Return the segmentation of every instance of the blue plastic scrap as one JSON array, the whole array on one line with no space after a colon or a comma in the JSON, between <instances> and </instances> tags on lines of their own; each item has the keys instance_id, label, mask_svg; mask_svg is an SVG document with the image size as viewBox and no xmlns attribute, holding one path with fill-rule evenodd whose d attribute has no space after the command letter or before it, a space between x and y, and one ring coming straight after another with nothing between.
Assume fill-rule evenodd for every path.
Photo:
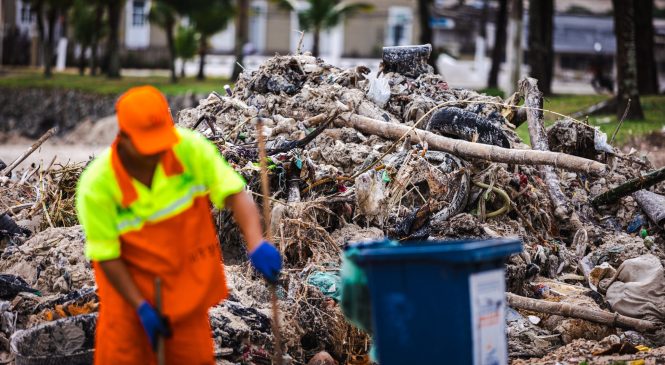
<instances>
[{"instance_id":1,"label":"blue plastic scrap","mask_svg":"<svg viewBox=\"0 0 665 365\"><path fill-rule=\"evenodd\" d=\"M307 281L308 284L316 287L326 296L333 299L337 302L339 302L341 297L341 279L338 272L315 272L308 276Z\"/></svg>"}]
</instances>

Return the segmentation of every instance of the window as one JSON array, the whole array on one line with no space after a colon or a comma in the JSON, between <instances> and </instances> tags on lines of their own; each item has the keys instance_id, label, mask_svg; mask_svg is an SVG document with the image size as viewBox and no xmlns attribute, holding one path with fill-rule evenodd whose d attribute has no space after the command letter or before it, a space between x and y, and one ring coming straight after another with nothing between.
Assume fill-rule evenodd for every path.
<instances>
[{"instance_id":1,"label":"window","mask_svg":"<svg viewBox=\"0 0 665 365\"><path fill-rule=\"evenodd\" d=\"M21 23L31 23L33 18L33 13L32 15L30 4L28 4L22 3L20 9L20 19Z\"/></svg>"},{"instance_id":2,"label":"window","mask_svg":"<svg viewBox=\"0 0 665 365\"><path fill-rule=\"evenodd\" d=\"M16 3L16 14L17 24L22 27L28 27L34 22L36 18L35 14L32 13L30 3L18 0Z\"/></svg>"},{"instance_id":3,"label":"window","mask_svg":"<svg viewBox=\"0 0 665 365\"><path fill-rule=\"evenodd\" d=\"M132 25L138 27L146 25L146 10L145 1L138 0L134 0L132 8Z\"/></svg>"}]
</instances>

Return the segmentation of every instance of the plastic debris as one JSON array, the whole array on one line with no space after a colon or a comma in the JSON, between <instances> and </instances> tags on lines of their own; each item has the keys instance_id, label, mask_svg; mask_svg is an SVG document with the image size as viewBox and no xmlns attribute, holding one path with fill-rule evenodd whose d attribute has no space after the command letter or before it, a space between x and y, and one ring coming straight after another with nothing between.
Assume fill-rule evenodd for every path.
<instances>
[{"instance_id":1,"label":"plastic debris","mask_svg":"<svg viewBox=\"0 0 665 365\"><path fill-rule=\"evenodd\" d=\"M325 295L339 302L341 297L341 280L339 274L335 273L325 272L314 272L308 276L307 283L316 287Z\"/></svg>"},{"instance_id":2,"label":"plastic debris","mask_svg":"<svg viewBox=\"0 0 665 365\"><path fill-rule=\"evenodd\" d=\"M391 91L388 79L379 77L369 77L369 83L368 98L372 101L378 106L384 108L390 98L390 93Z\"/></svg>"}]
</instances>

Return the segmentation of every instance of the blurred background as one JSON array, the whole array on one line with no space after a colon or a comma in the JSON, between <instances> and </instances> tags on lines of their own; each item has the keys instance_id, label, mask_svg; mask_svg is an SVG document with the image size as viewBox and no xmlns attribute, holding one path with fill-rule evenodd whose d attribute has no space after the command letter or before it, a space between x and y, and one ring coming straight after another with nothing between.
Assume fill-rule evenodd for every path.
<instances>
[{"instance_id":1,"label":"blurred background","mask_svg":"<svg viewBox=\"0 0 665 365\"><path fill-rule=\"evenodd\" d=\"M545 107L567 115L590 116L588 121L611 133L622 117L630 121L619 133L616 142L659 152L665 111L660 93L665 84L665 0L221 0L2 0L0 8L0 127L0 159L11 160L15 151L53 126L60 126L60 138L67 143L107 143L116 132L95 121L113 114L113 100L129 86L149 83L157 86L168 95L174 111L194 105L212 90L223 91L223 85L234 81L242 70L254 70L271 55L308 51L341 68L365 65L377 72L383 47L431 43L434 51L431 62L452 88L467 88L509 98L519 78L527 74L539 80L539 87L547 96ZM106 118L109 127L114 119Z\"/></svg>"}]
</instances>

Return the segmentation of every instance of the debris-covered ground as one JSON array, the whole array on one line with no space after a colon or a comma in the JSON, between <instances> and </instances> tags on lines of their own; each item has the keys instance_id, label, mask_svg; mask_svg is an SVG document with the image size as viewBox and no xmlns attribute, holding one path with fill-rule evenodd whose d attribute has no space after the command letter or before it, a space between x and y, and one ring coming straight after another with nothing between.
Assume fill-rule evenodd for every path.
<instances>
[{"instance_id":1,"label":"debris-covered ground","mask_svg":"<svg viewBox=\"0 0 665 365\"><path fill-rule=\"evenodd\" d=\"M401 240L414 240L519 236L524 244L524 253L511 257L507 266L507 289L537 306L556 303L575 310L547 312L513 304L507 316L510 359L516 364L601 364L642 359L651 364L665 361L663 322L665 317L663 209L656 195L626 194L614 202L592 205L592 199L654 169L636 150L626 154L607 145L606 137L587 125L571 119L562 120L543 134L537 111L526 119L516 106L524 98L528 106L539 94L525 82L521 93L505 100L451 87L441 77L419 69L420 75L385 72L377 78L362 67L342 70L309 55L277 56L265 62L258 71L243 73L231 96L213 92L195 108L183 110L176 116L178 125L198 130L216 143L223 155L246 179L257 200L261 203L257 143L257 121L262 123L269 157L272 214L270 230L285 259L285 271L278 288L285 351L295 364L305 364L323 350L341 364L364 364L371 339L348 323L340 311L337 276L344 243L386 237ZM4 211L0 224L3 251L0 272L13 275L11 285L22 287L6 295L1 304L0 348L9 359L9 339L14 331L56 319L97 310L90 265L82 258L83 238L73 210L73 188L82 166L55 166L14 170L10 177L0 177L0 208ZM268 288L248 266L239 233L228 212L215 212L225 258L231 298L209 311L218 360L224 364L268 364L273 351ZM563 153L533 156L531 148L514 133L515 126L527 122L538 140L534 148ZM665 194L665 184L657 183L647 189L652 193ZM470 143L447 147L459 139Z\"/></svg>"}]
</instances>

